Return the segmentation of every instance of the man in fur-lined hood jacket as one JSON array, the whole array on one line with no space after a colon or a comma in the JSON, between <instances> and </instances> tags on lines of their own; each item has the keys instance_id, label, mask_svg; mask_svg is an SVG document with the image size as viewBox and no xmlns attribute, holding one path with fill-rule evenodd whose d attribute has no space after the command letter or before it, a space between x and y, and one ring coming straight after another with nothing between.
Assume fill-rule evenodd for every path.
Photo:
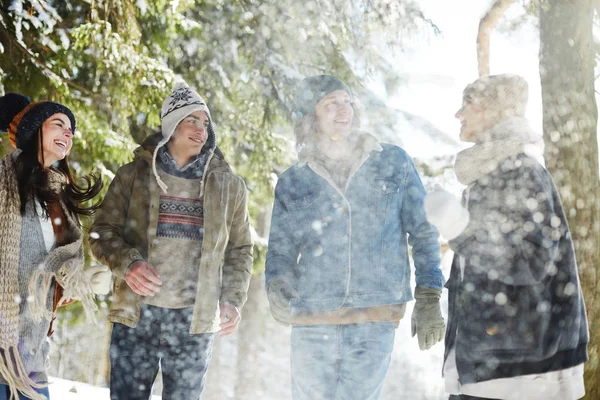
<instances>
[{"instance_id":1,"label":"man in fur-lined hood jacket","mask_svg":"<svg viewBox=\"0 0 600 400\"><path fill-rule=\"evenodd\" d=\"M468 186L462 196L466 212L449 193L433 192L426 200L426 209L429 219L448 240L455 255L449 281L449 320L445 343L444 379L451 399L482 399L575 400L584 396L583 364L587 359L588 328L574 250L565 214L557 190L549 173L540 162L542 151L542 137L531 129L524 116L529 87L523 78L513 75L496 75L478 79L466 87L463 94L463 105L456 115L461 122L460 139L475 144L457 155L455 171L459 181Z\"/></svg>"},{"instance_id":2,"label":"man in fur-lined hood jacket","mask_svg":"<svg viewBox=\"0 0 600 400\"><path fill-rule=\"evenodd\" d=\"M284 172L277 183L266 264L266 283L272 315L279 321L292 324L291 344L292 362L292 391L294 400L379 399L392 352L396 328L405 311L406 303L412 300L408 244L412 245L417 287L415 293L417 301L412 318L413 335L417 333L420 349L428 349L443 338L444 322L440 311L439 300L444 279L439 267L440 257L437 230L426 220L423 207L424 189L412 159L400 147L380 143L371 135L358 129L359 123L350 89L338 78L328 75L307 77L299 85L296 96L298 118L295 129L300 161Z\"/></svg>"},{"instance_id":3,"label":"man in fur-lined hood jacket","mask_svg":"<svg viewBox=\"0 0 600 400\"><path fill-rule=\"evenodd\" d=\"M209 109L201 97L184 84L178 84L164 103L161 112L162 132L151 136L135 152L135 160L119 169L109 189L91 230L90 241L94 256L110 267L115 277L114 296L108 318L114 323L110 348L111 370L111 399L148 399L160 363L164 385L163 399L198 398L202 391L211 354L214 334L228 335L236 330L241 317L240 311L246 300L253 259L253 251L248 220L246 188L242 179L234 174L218 148Z\"/></svg>"}]
</instances>

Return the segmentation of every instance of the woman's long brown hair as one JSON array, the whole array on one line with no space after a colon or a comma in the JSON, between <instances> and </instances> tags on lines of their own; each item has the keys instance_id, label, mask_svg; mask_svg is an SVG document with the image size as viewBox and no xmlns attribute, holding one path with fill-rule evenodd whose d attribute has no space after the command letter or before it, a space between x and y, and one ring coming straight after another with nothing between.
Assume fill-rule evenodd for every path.
<instances>
[{"instance_id":1,"label":"woman's long brown hair","mask_svg":"<svg viewBox=\"0 0 600 400\"><path fill-rule=\"evenodd\" d=\"M15 168L17 177L21 215L25 214L27 201L31 199L39 199L45 217L49 217L48 204L62 199L71 215L91 215L100 207L98 202L89 206L83 205L99 194L103 186L102 180L95 174L88 175L81 177L86 183L85 187L78 185L73 178L66 157L47 169L43 167L38 158L43 141L43 133L41 127L38 132L38 140L30 140L21 148L22 152L16 157ZM63 190L58 194L53 192L48 185L48 169L51 169L65 176L66 184ZM42 163L43 161L43 150L42 153Z\"/></svg>"}]
</instances>

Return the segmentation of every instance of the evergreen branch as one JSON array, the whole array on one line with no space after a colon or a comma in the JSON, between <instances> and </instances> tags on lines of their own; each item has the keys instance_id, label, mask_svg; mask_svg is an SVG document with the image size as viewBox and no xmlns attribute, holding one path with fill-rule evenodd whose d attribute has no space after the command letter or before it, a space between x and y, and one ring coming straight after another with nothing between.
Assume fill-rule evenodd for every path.
<instances>
[{"instance_id":1,"label":"evergreen branch","mask_svg":"<svg viewBox=\"0 0 600 400\"><path fill-rule=\"evenodd\" d=\"M18 49L28 57L31 62L41 70L47 76L51 79L57 80L92 97L100 99L101 95L93 92L86 88L79 85L72 81L60 76L56 73L47 65L42 61L37 58L32 52L21 43L12 36L8 30L6 30L8 40Z\"/></svg>"}]
</instances>

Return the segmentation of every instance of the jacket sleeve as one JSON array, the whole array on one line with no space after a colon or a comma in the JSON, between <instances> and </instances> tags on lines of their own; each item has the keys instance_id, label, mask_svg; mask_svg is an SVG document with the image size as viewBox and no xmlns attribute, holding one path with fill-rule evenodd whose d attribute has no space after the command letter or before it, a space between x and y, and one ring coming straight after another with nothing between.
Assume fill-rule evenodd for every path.
<instances>
[{"instance_id":1,"label":"jacket sleeve","mask_svg":"<svg viewBox=\"0 0 600 400\"><path fill-rule=\"evenodd\" d=\"M276 187L271 222L265 269L266 288L272 315L278 320L284 322L290 322L290 315L284 315L290 313L289 302L295 291L295 281L294 266L297 262L299 251L294 239L297 233L294 229L295 224L290 222L290 214L283 200L285 190L282 179L280 179ZM290 296L283 296L286 292Z\"/></svg>"},{"instance_id":2,"label":"jacket sleeve","mask_svg":"<svg viewBox=\"0 0 600 400\"><path fill-rule=\"evenodd\" d=\"M77 270L83 271L84 261L82 243L82 239L81 239L69 244L57 247L48 254L45 259L44 264L47 270L55 274L57 279L62 286L64 286L60 278L63 278Z\"/></svg>"},{"instance_id":3,"label":"jacket sleeve","mask_svg":"<svg viewBox=\"0 0 600 400\"><path fill-rule=\"evenodd\" d=\"M415 269L416 286L434 289L441 291L445 281L443 274L440 268L440 246L438 240L439 234L436 228L428 222L424 207L424 200L426 193L415 166L412 160L408 160L410 165L407 173L404 198L401 211L402 223L405 231L409 234L408 242L412 249L412 253Z\"/></svg>"},{"instance_id":4,"label":"jacket sleeve","mask_svg":"<svg viewBox=\"0 0 600 400\"><path fill-rule=\"evenodd\" d=\"M553 262L558 256L559 240L567 230L566 223L557 215L554 201L555 189L550 177L541 166L512 170L499 179L490 179L490 184L481 187L478 194L472 189L468 206L471 219L464 232L449 243L454 252L465 258L476 273L481 273L510 285L532 285L539 282L552 271Z\"/></svg>"},{"instance_id":5,"label":"jacket sleeve","mask_svg":"<svg viewBox=\"0 0 600 400\"><path fill-rule=\"evenodd\" d=\"M145 260L139 250L131 246L125 239L124 234L131 193L131 187L123 176L129 171L122 167L117 173L109 187L102 204L90 229L89 242L93 254L100 262L108 266L116 277L123 279L129 265L136 260Z\"/></svg>"},{"instance_id":6,"label":"jacket sleeve","mask_svg":"<svg viewBox=\"0 0 600 400\"><path fill-rule=\"evenodd\" d=\"M47 300L50 292L54 290L52 283L54 279L61 288L61 296L55 304L65 305L75 300L79 300L85 312L86 317L95 322L93 313L97 310L89 276L84 271L84 260L82 244L82 239L80 235L77 240L71 243L57 247L48 254L44 261L45 269L37 269L33 272L29 282L28 290L31 301L29 305L31 314L36 318L44 315L49 316ZM56 311L53 306L52 311Z\"/></svg>"},{"instance_id":7,"label":"jacket sleeve","mask_svg":"<svg viewBox=\"0 0 600 400\"><path fill-rule=\"evenodd\" d=\"M222 279L221 296L220 301L232 303L239 308L243 307L247 299L247 293L252 273L253 259L253 245L251 237L247 204L247 193L245 185L241 179L239 178L238 192L235 202L227 247L225 249Z\"/></svg>"}]
</instances>

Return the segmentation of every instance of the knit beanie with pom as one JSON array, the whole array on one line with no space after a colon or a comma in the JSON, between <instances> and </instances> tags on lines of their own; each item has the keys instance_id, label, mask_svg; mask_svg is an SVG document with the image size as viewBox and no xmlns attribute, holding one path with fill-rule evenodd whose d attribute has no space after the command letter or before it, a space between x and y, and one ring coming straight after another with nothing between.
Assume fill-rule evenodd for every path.
<instances>
[{"instance_id":1,"label":"knit beanie with pom","mask_svg":"<svg viewBox=\"0 0 600 400\"><path fill-rule=\"evenodd\" d=\"M0 132L7 132L11 143L16 148L23 149L27 143L33 139L37 138L37 134L44 122L54 114L61 113L66 114L71 123L72 132L75 132L76 124L75 118L71 110L62 104L48 101L31 103L31 101L28 97L15 93L8 93L4 96L0 97Z\"/></svg>"},{"instance_id":2,"label":"knit beanie with pom","mask_svg":"<svg viewBox=\"0 0 600 400\"><path fill-rule=\"evenodd\" d=\"M204 111L208 117L208 126L207 130L208 136L207 141L203 149L214 149L216 145L216 138L209 109L206 103L198 93L193 90L184 82L178 82L172 92L164 101L161 110L161 129L163 138L157 145L154 152L152 166L155 177L160 188L166 193L167 186L159 177L156 167L156 160L159 149L167 143L175 132L176 128L181 121L194 112L199 111Z\"/></svg>"}]
</instances>

